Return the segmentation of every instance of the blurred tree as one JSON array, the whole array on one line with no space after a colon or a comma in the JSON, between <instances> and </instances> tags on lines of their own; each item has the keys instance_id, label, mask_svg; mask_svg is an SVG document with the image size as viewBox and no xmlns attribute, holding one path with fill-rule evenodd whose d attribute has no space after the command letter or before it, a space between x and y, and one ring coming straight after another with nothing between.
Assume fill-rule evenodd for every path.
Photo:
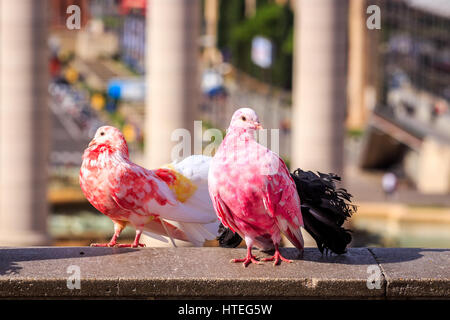
<instances>
[{"instance_id":1,"label":"blurred tree","mask_svg":"<svg viewBox=\"0 0 450 320\"><path fill-rule=\"evenodd\" d=\"M218 44L220 49L229 49L231 54L231 61L234 66L243 71L261 80L289 90L292 85L292 64L293 42L293 12L287 4L283 6L272 3L263 0L259 1L256 13L248 19L244 19L244 8L238 7L238 3L243 3L243 1L221 1L221 6L219 22L219 40ZM252 39L256 36L263 36L271 40L274 46L272 66L267 70L262 69L254 64L251 59L251 53ZM232 12L226 12L230 7L236 12L232 19ZM220 31L221 22L223 29L226 25L228 29ZM235 2L234 7L231 5Z\"/></svg>"},{"instance_id":2,"label":"blurred tree","mask_svg":"<svg viewBox=\"0 0 450 320\"><path fill-rule=\"evenodd\" d=\"M220 0L219 7L218 34L218 47L223 50L229 49L230 43L231 34L231 30L245 19L245 1L241 0Z\"/></svg>"}]
</instances>

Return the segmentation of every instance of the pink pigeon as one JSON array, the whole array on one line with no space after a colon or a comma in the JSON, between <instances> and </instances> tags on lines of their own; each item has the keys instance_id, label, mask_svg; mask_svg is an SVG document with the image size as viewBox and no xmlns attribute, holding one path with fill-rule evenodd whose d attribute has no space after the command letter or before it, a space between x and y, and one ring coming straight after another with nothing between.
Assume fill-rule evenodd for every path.
<instances>
[{"instance_id":1,"label":"pink pigeon","mask_svg":"<svg viewBox=\"0 0 450 320\"><path fill-rule=\"evenodd\" d=\"M168 241L160 235L165 235L169 237L174 245L173 238L191 242L195 245L201 246L205 240L213 240L218 234L219 222L212 206L207 189L207 177L210 158L199 155L189 157L180 162L176 163L154 170L148 170L130 161L127 144L121 132L116 128L109 126L103 126L98 129L93 139L84 153L79 176L81 189L90 203L97 209L111 219L114 224L114 234L109 243L91 245L106 247L118 246L123 247L135 247L144 246L138 242L143 232L152 237L164 241ZM134 242L130 244L117 244L117 239L126 225L130 225L136 229L136 236Z\"/></svg>"},{"instance_id":2,"label":"pink pigeon","mask_svg":"<svg viewBox=\"0 0 450 320\"><path fill-rule=\"evenodd\" d=\"M276 249L273 257L262 259L262 261L274 261L274 265L278 265L281 261L292 262L282 256L279 249L282 233L303 253L304 243L300 229L303 225L300 202L296 186L285 164L279 156L256 141L255 136L257 130L262 128L257 115L254 110L247 108L241 108L234 113L225 138L211 161L208 178L209 191L216 213L224 226L239 234L245 240L247 247L247 256L243 259L234 259L230 262L242 262L246 268L250 263L260 263L252 253L252 247L255 246L263 250Z\"/></svg>"}]
</instances>

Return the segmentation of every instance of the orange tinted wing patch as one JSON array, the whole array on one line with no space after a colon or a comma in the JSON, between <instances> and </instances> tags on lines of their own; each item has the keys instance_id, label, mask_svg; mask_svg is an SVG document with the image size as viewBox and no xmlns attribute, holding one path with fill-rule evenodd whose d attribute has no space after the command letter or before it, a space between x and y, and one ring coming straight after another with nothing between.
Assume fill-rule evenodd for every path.
<instances>
[{"instance_id":1,"label":"orange tinted wing patch","mask_svg":"<svg viewBox=\"0 0 450 320\"><path fill-rule=\"evenodd\" d=\"M155 174L166 183L169 187L174 193L178 201L183 202L187 201L195 192L197 190L197 186L189 179L180 173L173 169L172 165L167 165L166 168L162 168L155 170Z\"/></svg>"}]
</instances>

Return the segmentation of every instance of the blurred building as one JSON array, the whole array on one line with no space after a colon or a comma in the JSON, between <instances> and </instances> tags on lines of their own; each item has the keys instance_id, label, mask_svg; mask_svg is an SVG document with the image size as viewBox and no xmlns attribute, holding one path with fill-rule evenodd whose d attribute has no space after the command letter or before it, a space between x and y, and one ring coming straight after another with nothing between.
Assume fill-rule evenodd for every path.
<instances>
[{"instance_id":1,"label":"blurred building","mask_svg":"<svg viewBox=\"0 0 450 320\"><path fill-rule=\"evenodd\" d=\"M145 70L145 17L147 5L147 0L114 0L102 1L94 0L90 2L89 9L93 18L103 25L104 32L112 34L118 43L116 51L109 56L117 55L122 61L136 73L143 74Z\"/></svg>"},{"instance_id":2,"label":"blurred building","mask_svg":"<svg viewBox=\"0 0 450 320\"><path fill-rule=\"evenodd\" d=\"M427 193L450 193L450 39L449 35L450 25L450 1L401 0L380 2L383 34L379 44L380 59L378 63L382 66L380 79L381 87L380 102L377 106L370 120L365 149L362 155L362 166L367 168L388 167L396 166L417 185L418 189Z\"/></svg>"},{"instance_id":3,"label":"blurred building","mask_svg":"<svg viewBox=\"0 0 450 320\"><path fill-rule=\"evenodd\" d=\"M139 1L132 6L127 4L128 1L123 1L122 6L123 18L123 22L120 37L121 58L132 69L141 74L145 73L145 51L146 23L145 19L146 7L146 1Z\"/></svg>"},{"instance_id":4,"label":"blurred building","mask_svg":"<svg viewBox=\"0 0 450 320\"><path fill-rule=\"evenodd\" d=\"M416 1L386 2L386 19L385 23L388 30L384 43L386 47L384 80L386 84L385 95L387 105L394 109L396 116L400 117L409 116L422 123L433 128L443 135L450 138L450 115L449 111L450 91L450 3L439 1Z\"/></svg>"},{"instance_id":5,"label":"blurred building","mask_svg":"<svg viewBox=\"0 0 450 320\"><path fill-rule=\"evenodd\" d=\"M49 0L49 12L50 28L66 28L66 22L68 15L67 8L72 5L77 5L80 9L80 24L83 28L87 23L90 17L89 14L89 0Z\"/></svg>"}]
</instances>

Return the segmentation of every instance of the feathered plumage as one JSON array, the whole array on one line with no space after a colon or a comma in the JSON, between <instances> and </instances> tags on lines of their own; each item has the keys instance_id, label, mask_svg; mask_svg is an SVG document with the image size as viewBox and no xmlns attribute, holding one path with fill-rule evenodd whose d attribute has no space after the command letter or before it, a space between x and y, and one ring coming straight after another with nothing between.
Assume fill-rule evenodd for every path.
<instances>
[{"instance_id":1,"label":"feathered plumage","mask_svg":"<svg viewBox=\"0 0 450 320\"><path fill-rule=\"evenodd\" d=\"M343 223L357 210L356 206L351 204L352 195L348 193L346 189L336 187L336 182L342 181L338 175L332 173L328 174L320 173L316 174L310 171L305 171L298 169L290 174L296 185L297 191L301 200L301 210L305 229L314 238L321 253L330 250L337 254L345 253L347 245L351 242L352 238L350 231L342 227ZM228 247L237 247L243 239L229 229L222 226L219 230L219 239L221 239L221 246Z\"/></svg>"},{"instance_id":2,"label":"feathered plumage","mask_svg":"<svg viewBox=\"0 0 450 320\"><path fill-rule=\"evenodd\" d=\"M346 253L346 246L350 243L352 238L350 232L342 227L343 223L356 211L356 206L351 204L351 199L352 195L348 193L346 189L340 188L336 188L336 183L342 179L337 175L332 173L328 174L320 173L316 174L310 171L305 171L298 169L290 174L295 182L302 205L302 214L304 221L304 227L315 240L321 253L326 249L338 254Z\"/></svg>"},{"instance_id":3,"label":"feathered plumage","mask_svg":"<svg viewBox=\"0 0 450 320\"><path fill-rule=\"evenodd\" d=\"M242 262L246 266L251 263L259 263L250 250L255 246L265 250L275 249L274 257L262 259L262 261L274 261L275 265L282 261L292 262L282 256L278 248L282 232L299 250L303 250L303 240L300 229L303 224L300 208L300 201L295 185L285 164L278 156L255 140L255 131L261 127L257 115L252 109L243 108L236 111L233 116L227 134L212 160L209 172L209 192L218 216L224 226L244 237L247 247L247 256L243 259L234 259L233 262Z\"/></svg>"},{"instance_id":4,"label":"feathered plumage","mask_svg":"<svg viewBox=\"0 0 450 320\"><path fill-rule=\"evenodd\" d=\"M179 163L154 170L148 170L130 161L127 144L121 132L113 127L105 126L98 129L95 136L84 153L79 177L81 189L90 203L101 212L111 218L114 223L115 234L108 244L94 244L94 246L113 246L117 245L116 241L124 227L128 224L136 228L136 237L133 244L119 245L135 247L140 246L139 241L142 231L159 240L165 240L161 235L169 236L173 243L173 238L191 242L199 247L206 240L212 240L217 236L219 224L207 192L207 176L210 158L201 156L192 156Z\"/></svg>"},{"instance_id":5,"label":"feathered plumage","mask_svg":"<svg viewBox=\"0 0 450 320\"><path fill-rule=\"evenodd\" d=\"M165 178L166 183L168 183L170 188L175 192L179 200L183 202L183 208L180 210L184 210L195 215L199 213L205 213L214 221L210 223L192 224L184 224L183 228L189 235L191 239L189 241L200 247L205 240L212 240L217 237L220 223L217 218L208 192L208 173L210 162L212 158L208 156L198 155L192 155L179 162L175 162L171 164L167 165L162 168L155 170L156 174L160 177L166 176L166 171L175 175L175 180L171 182Z\"/></svg>"}]
</instances>

